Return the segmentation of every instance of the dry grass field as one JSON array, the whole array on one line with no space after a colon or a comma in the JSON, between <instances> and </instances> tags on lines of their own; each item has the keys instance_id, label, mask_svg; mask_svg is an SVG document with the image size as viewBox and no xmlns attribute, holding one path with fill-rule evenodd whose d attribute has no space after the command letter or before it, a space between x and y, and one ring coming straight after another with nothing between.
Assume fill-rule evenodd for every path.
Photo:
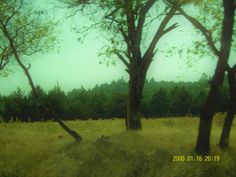
<instances>
[{"instance_id":1,"label":"dry grass field","mask_svg":"<svg viewBox=\"0 0 236 177\"><path fill-rule=\"evenodd\" d=\"M124 121L120 119L106 120L70 121L66 123L80 133L84 140L79 143L75 143L72 138L65 133L56 123L52 122L22 123L0 123L0 177L222 177L235 177L236 159L236 128L234 124L232 131L230 149L226 151L222 151L217 145L223 123L223 116L218 113L215 117L212 129L211 145L212 149L211 156L220 156L220 160L205 161L203 156L203 161L173 161L173 156L190 156L197 158L193 151L197 133L198 123L198 119L189 117L179 118L143 119L143 130L136 132L125 132Z\"/></svg>"}]
</instances>

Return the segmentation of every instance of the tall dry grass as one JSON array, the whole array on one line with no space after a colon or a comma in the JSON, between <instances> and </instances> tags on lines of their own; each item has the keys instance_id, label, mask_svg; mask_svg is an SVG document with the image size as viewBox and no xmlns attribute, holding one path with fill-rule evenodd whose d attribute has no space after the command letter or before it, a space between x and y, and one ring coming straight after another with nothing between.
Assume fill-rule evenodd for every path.
<instances>
[{"instance_id":1,"label":"tall dry grass","mask_svg":"<svg viewBox=\"0 0 236 177\"><path fill-rule=\"evenodd\" d=\"M181 118L143 119L143 130L136 132L125 132L124 121L119 119L108 120L86 121L75 121L65 122L70 126L77 130L83 138L82 143L75 143L55 122L20 123L4 123L0 124L0 177L206 177L235 177L236 157L236 130L234 124L231 135L231 147L228 151L222 152L217 145L223 123L223 115L217 114L213 122L211 143L212 151L211 155L220 155L222 159L218 162L172 162L172 155L197 155L193 152L197 134L198 119L189 117Z\"/></svg>"}]
</instances>

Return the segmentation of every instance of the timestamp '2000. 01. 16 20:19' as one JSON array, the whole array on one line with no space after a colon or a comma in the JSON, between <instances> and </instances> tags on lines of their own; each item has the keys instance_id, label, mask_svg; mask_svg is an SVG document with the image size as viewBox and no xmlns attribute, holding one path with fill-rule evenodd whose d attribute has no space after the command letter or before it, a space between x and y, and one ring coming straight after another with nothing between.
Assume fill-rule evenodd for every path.
<instances>
[{"instance_id":1,"label":"timestamp '2000. 01. 16 20:19'","mask_svg":"<svg viewBox=\"0 0 236 177\"><path fill-rule=\"evenodd\" d=\"M204 156L200 155L173 155L172 158L172 162L219 162L221 159L222 158L218 155L208 155Z\"/></svg>"}]
</instances>

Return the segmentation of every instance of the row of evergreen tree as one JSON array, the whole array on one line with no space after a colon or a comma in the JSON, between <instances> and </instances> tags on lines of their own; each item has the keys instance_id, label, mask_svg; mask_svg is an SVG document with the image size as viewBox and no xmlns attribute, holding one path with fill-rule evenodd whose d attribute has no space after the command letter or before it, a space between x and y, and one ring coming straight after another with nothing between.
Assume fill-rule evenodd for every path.
<instances>
[{"instance_id":1,"label":"row of evergreen tree","mask_svg":"<svg viewBox=\"0 0 236 177\"><path fill-rule=\"evenodd\" d=\"M32 93L26 94L19 88L11 94L7 96L0 96L0 116L5 122L18 120L25 121L44 121L52 119L51 115L44 111L43 104L56 113L60 117L65 120L78 119L87 120L85 119L124 118L126 114L128 83L123 79L107 84L102 84L91 89L86 90L83 87L79 89L75 89L67 93L61 90L59 85L55 86L54 88L47 92L38 86L37 88L39 95L39 99L36 103ZM159 117L182 116L191 115L195 116L199 115L209 88L209 80L203 77L197 82L169 82L165 81L157 82L152 79L146 82L144 92L142 106L142 112L144 117ZM226 112L228 105L228 100L227 85L224 84L219 102L218 111L221 112Z\"/></svg>"}]
</instances>

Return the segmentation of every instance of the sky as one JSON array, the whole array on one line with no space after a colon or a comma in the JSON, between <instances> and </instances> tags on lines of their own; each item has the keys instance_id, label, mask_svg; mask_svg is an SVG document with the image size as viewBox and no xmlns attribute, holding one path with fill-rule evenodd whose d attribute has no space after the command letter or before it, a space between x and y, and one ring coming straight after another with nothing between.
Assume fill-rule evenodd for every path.
<instances>
[{"instance_id":1,"label":"sky","mask_svg":"<svg viewBox=\"0 0 236 177\"><path fill-rule=\"evenodd\" d=\"M118 59L115 65L98 64L104 58L98 57L99 50L104 44L106 39L102 36L99 33L96 29L92 31L87 35L82 43L77 40L78 36L72 28L76 26L78 28L82 27L85 24L90 23L89 20L84 17L78 15L72 18L63 18L69 13L61 10L52 16L58 20L62 20L60 24L57 28L59 32L58 33L59 43L56 49L45 54L38 54L27 58L26 63L31 63L31 67L30 72L35 83L35 84L40 85L43 89L47 90L51 89L58 83L63 90L68 91L82 86L85 88L93 88L96 84L109 83L114 80L118 80L122 77L128 80L128 75L122 63ZM173 56L166 57L164 53L160 51L156 55L147 73L147 79L153 78L157 81L196 81L201 77L202 73L206 73L211 76L213 74L216 64L216 58L213 59L209 57L201 58L197 56L193 59L194 67L190 67L186 64L187 60L184 56L180 58L177 53L172 55ZM175 30L163 37L157 47L164 50L172 46L184 47L187 48L191 46L193 40L199 37L195 32L190 24L182 18L177 17L171 21L170 25L176 21L181 25ZM8 68L14 71L8 77L0 78L0 94L5 95L10 93L19 87L28 92L30 89L27 79L20 68L15 65L9 65ZM149 36L154 34L155 30L149 30Z\"/></svg>"}]
</instances>

